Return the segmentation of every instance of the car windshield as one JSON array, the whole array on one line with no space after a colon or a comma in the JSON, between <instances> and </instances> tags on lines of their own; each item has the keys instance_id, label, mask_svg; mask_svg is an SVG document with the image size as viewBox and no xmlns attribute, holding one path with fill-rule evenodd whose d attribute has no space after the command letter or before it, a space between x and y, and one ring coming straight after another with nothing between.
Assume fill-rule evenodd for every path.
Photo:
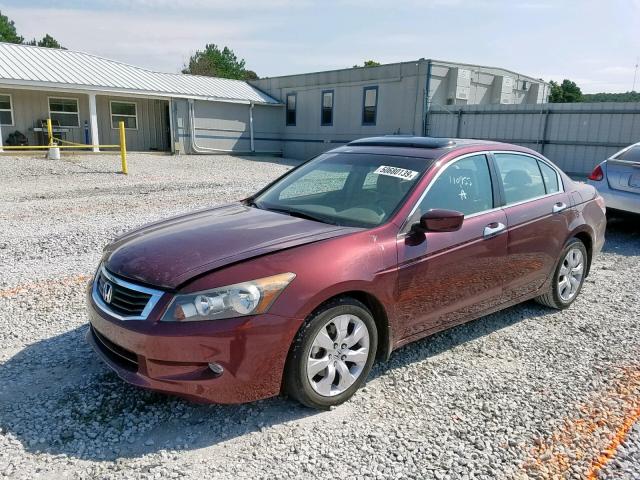
<instances>
[{"instance_id":1,"label":"car windshield","mask_svg":"<svg viewBox=\"0 0 640 480\"><path fill-rule=\"evenodd\" d=\"M410 157L375 154L347 153L330 153L323 154L301 166L282 178L253 200L253 205L259 208L275 211L332 224L359 227L374 227L387 221L400 206L410 190L419 179L431 162L427 159Z\"/></svg>"}]
</instances>

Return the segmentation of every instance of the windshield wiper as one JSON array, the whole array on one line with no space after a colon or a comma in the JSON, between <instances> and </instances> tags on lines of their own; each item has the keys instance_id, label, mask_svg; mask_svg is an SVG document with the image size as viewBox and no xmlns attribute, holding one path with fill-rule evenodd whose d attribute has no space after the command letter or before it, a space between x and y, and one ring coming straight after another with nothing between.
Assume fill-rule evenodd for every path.
<instances>
[{"instance_id":1,"label":"windshield wiper","mask_svg":"<svg viewBox=\"0 0 640 480\"><path fill-rule=\"evenodd\" d=\"M333 225L339 225L335 222L331 221L325 217L321 217L301 211L292 209L280 208L263 207L265 210L281 213L287 214L294 217L310 220Z\"/></svg>"}]
</instances>

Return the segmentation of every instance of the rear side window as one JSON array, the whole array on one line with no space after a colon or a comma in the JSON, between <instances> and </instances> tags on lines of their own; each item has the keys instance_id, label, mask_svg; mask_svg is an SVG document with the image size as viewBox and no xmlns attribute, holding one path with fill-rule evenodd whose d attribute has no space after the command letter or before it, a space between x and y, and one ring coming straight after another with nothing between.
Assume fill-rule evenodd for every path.
<instances>
[{"instance_id":1,"label":"rear side window","mask_svg":"<svg viewBox=\"0 0 640 480\"><path fill-rule=\"evenodd\" d=\"M498 171L504 189L506 205L517 203L545 195L546 191L545 186L537 160L532 157L522 155L507 153L496 153L495 158Z\"/></svg>"},{"instance_id":2,"label":"rear side window","mask_svg":"<svg viewBox=\"0 0 640 480\"><path fill-rule=\"evenodd\" d=\"M446 168L431 185L419 207L420 215L431 209L445 209L458 211L468 215L492 209L493 205L493 194L490 174L486 157L485 155L474 155L457 161Z\"/></svg>"},{"instance_id":3,"label":"rear side window","mask_svg":"<svg viewBox=\"0 0 640 480\"><path fill-rule=\"evenodd\" d=\"M546 189L546 194L556 193L560 191L559 185L558 176L555 170L545 163L541 161L538 161L540 169Z\"/></svg>"},{"instance_id":4,"label":"rear side window","mask_svg":"<svg viewBox=\"0 0 640 480\"><path fill-rule=\"evenodd\" d=\"M634 146L629 149L623 153L618 157L617 158L621 160L629 161L634 162L640 162L640 146Z\"/></svg>"}]
</instances>

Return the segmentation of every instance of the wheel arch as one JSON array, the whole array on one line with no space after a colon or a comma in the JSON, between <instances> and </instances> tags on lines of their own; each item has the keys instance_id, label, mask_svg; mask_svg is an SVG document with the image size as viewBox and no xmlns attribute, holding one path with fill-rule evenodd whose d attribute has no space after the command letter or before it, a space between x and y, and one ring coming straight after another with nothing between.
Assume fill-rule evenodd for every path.
<instances>
[{"instance_id":1,"label":"wheel arch","mask_svg":"<svg viewBox=\"0 0 640 480\"><path fill-rule=\"evenodd\" d=\"M580 230L573 233L570 238L575 238L581 241L584 245L587 251L587 269L585 273L585 277L589 275L590 270L593 257L593 237L585 228Z\"/></svg>"}]
</instances>

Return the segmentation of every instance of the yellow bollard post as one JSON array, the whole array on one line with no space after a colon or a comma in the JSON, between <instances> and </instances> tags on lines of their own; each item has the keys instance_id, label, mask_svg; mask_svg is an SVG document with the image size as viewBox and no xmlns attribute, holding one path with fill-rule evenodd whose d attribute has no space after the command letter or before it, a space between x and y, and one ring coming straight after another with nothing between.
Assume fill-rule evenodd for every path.
<instances>
[{"instance_id":1,"label":"yellow bollard post","mask_svg":"<svg viewBox=\"0 0 640 480\"><path fill-rule=\"evenodd\" d=\"M126 149L125 127L123 121L119 121L120 143L121 160L122 168L122 173L126 175L128 172L127 166Z\"/></svg>"},{"instance_id":2,"label":"yellow bollard post","mask_svg":"<svg viewBox=\"0 0 640 480\"><path fill-rule=\"evenodd\" d=\"M48 145L51 146L53 145L53 134L52 123L50 118L47 118L47 126L48 138L49 140Z\"/></svg>"}]
</instances>

